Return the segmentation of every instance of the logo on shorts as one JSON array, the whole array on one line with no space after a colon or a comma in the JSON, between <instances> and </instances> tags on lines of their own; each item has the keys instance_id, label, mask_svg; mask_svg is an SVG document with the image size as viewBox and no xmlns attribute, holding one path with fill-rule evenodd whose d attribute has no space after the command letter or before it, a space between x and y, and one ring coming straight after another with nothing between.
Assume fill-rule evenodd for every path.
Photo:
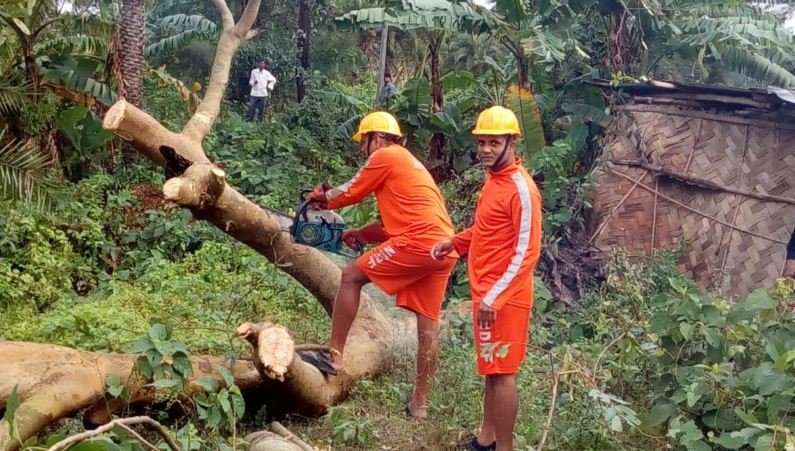
<instances>
[{"instance_id":1,"label":"logo on shorts","mask_svg":"<svg viewBox=\"0 0 795 451\"><path fill-rule=\"evenodd\" d=\"M377 265L383 262L387 261L397 253L392 246L387 246L382 249L376 251L369 256L368 264L369 268L373 268Z\"/></svg>"},{"instance_id":2,"label":"logo on shorts","mask_svg":"<svg viewBox=\"0 0 795 451\"><path fill-rule=\"evenodd\" d=\"M478 327L478 336L480 344L479 348L479 356L484 362L489 363L493 362L495 357L498 358L505 358L509 352L510 343L504 343L500 342L492 343L492 333L491 328L484 328Z\"/></svg>"}]
</instances>

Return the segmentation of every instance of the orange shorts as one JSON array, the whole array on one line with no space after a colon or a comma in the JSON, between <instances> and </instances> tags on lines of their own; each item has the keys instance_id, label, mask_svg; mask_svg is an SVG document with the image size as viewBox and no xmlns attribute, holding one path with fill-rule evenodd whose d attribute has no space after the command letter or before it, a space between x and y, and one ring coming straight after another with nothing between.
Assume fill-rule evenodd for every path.
<instances>
[{"instance_id":1,"label":"orange shorts","mask_svg":"<svg viewBox=\"0 0 795 451\"><path fill-rule=\"evenodd\" d=\"M480 375L516 374L525 358L529 333L530 308L505 305L497 313L496 319L490 328L480 328L475 320L474 327L477 357L477 368ZM476 319L479 303L473 303L473 319Z\"/></svg>"},{"instance_id":2,"label":"orange shorts","mask_svg":"<svg viewBox=\"0 0 795 451\"><path fill-rule=\"evenodd\" d=\"M357 267L375 284L388 295L396 295L396 306L415 312L432 320L438 320L449 277L456 262L456 258L447 258L441 261L430 258L430 249L424 255L416 251L412 252L390 239L365 253L356 260Z\"/></svg>"}]
</instances>

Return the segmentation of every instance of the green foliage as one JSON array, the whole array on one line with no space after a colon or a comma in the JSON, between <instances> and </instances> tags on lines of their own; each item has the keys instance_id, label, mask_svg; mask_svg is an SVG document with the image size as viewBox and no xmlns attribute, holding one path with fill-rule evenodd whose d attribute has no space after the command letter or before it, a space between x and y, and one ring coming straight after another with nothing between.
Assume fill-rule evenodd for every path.
<instances>
[{"instance_id":1,"label":"green foliage","mask_svg":"<svg viewBox=\"0 0 795 451\"><path fill-rule=\"evenodd\" d=\"M36 204L41 209L49 204L49 197L54 186L48 175L52 167L52 159L50 155L42 153L33 140L25 141L11 140L0 146L0 199L23 200ZM0 144L5 140L5 129L0 134Z\"/></svg>"},{"instance_id":2,"label":"green foliage","mask_svg":"<svg viewBox=\"0 0 795 451\"><path fill-rule=\"evenodd\" d=\"M793 425L790 410L793 395L789 390L795 378L794 353L789 352L790 343L795 342L794 314L790 305L795 287L791 281L781 281L774 293L759 289L734 306L721 299L703 295L674 279L670 279L671 295L655 301L649 332L656 338L640 344L651 353L652 370L659 376L654 385L651 414L648 421L653 424L668 422L669 436L688 449L708 449L710 442L732 449L753 445L757 449L771 446L780 447L793 443Z\"/></svg>"},{"instance_id":3,"label":"green foliage","mask_svg":"<svg viewBox=\"0 0 795 451\"><path fill-rule=\"evenodd\" d=\"M380 28L386 25L406 30L417 29L456 31L462 31L474 28L484 18L473 8L464 2L452 2L445 0L387 0L385 7L372 7L358 10L354 10L336 18L337 23L351 27L367 29L374 28Z\"/></svg>"},{"instance_id":4,"label":"green foliage","mask_svg":"<svg viewBox=\"0 0 795 451\"><path fill-rule=\"evenodd\" d=\"M350 409L342 406L334 406L328 409L328 413L324 416L324 420L333 427L333 432L332 436L335 442L340 445L353 444L362 446L367 445L372 442L372 426L370 422L367 418L357 414Z\"/></svg>"},{"instance_id":5,"label":"green foliage","mask_svg":"<svg viewBox=\"0 0 795 451\"><path fill-rule=\"evenodd\" d=\"M9 435L13 440L19 441L19 435L17 429L16 416L16 412L19 407L20 403L17 387L15 384L6 403L3 419L8 425Z\"/></svg>"},{"instance_id":6,"label":"green foliage","mask_svg":"<svg viewBox=\"0 0 795 451\"><path fill-rule=\"evenodd\" d=\"M115 91L107 84L95 78L95 74L101 69L101 61L93 56L83 56L75 54L56 54L48 59L48 64L44 71L44 80L54 84L62 86L69 91L85 95L105 105L112 105L116 99Z\"/></svg>"},{"instance_id":7,"label":"green foliage","mask_svg":"<svg viewBox=\"0 0 795 451\"><path fill-rule=\"evenodd\" d=\"M199 413L199 418L205 421L208 428L215 430L226 428L233 428L235 423L243 418L245 411L245 403L239 388L235 385L232 373L226 368L218 366L217 370L222 376L225 386L221 387L216 379L206 376L191 383L202 389L204 393L195 394L193 398L197 405Z\"/></svg>"},{"instance_id":8,"label":"green foliage","mask_svg":"<svg viewBox=\"0 0 795 451\"><path fill-rule=\"evenodd\" d=\"M75 253L65 233L52 227L49 223L39 220L38 214L29 207L10 208L6 205L3 209L7 212L0 218L0 301L0 307L7 308L13 306L26 305L38 311L42 311L73 289L73 281L77 282L85 271L81 257Z\"/></svg>"},{"instance_id":9,"label":"green foliage","mask_svg":"<svg viewBox=\"0 0 795 451\"><path fill-rule=\"evenodd\" d=\"M56 116L57 124L67 139L69 144L65 150L65 160L64 165L67 172L74 178L81 175L84 170L108 160L110 155L107 149L100 150L108 144L113 138L113 134L102 128L101 122L96 113L82 106L75 106L62 111Z\"/></svg>"},{"instance_id":10,"label":"green foliage","mask_svg":"<svg viewBox=\"0 0 795 451\"><path fill-rule=\"evenodd\" d=\"M795 380L791 344L795 339L795 315L791 306L795 291L793 281L783 280L772 290L760 289L735 304L699 291L676 271L672 256L659 256L643 266L629 264L619 256L613 263L606 288L585 298L580 314L545 313L546 320L558 323L564 335L553 341L568 340L571 353L600 353L602 363L594 375L605 381L612 394L632 404L617 403L614 407L625 406L642 413L642 424L626 417L630 425L645 428L646 434L659 435L661 429L679 450L730 449L784 449L793 439L791 411L792 395L790 388ZM569 412L563 409L559 415L566 417ZM610 421L605 415L604 420L615 430Z\"/></svg>"},{"instance_id":11,"label":"green foliage","mask_svg":"<svg viewBox=\"0 0 795 451\"><path fill-rule=\"evenodd\" d=\"M508 90L506 97L506 106L514 112L518 118L523 137L517 146L517 150L521 149L519 155L526 159L531 157L536 152L546 144L544 136L544 131L534 93L530 89L517 85L513 85Z\"/></svg>"},{"instance_id":12,"label":"green foliage","mask_svg":"<svg viewBox=\"0 0 795 451\"><path fill-rule=\"evenodd\" d=\"M795 86L795 75L791 72L777 63L753 51L740 48L734 48L730 47L722 50L720 54L721 60L727 67L736 71L753 79L764 80L772 84L785 87L791 87Z\"/></svg>"},{"instance_id":13,"label":"green foliage","mask_svg":"<svg viewBox=\"0 0 795 451\"><path fill-rule=\"evenodd\" d=\"M149 28L153 30L150 34L157 36L157 40L146 47L145 52L146 56L161 55L183 48L193 40L202 37L208 38L214 37L217 31L216 24L203 16L198 14L185 14L179 13L160 18L149 24Z\"/></svg>"},{"instance_id":14,"label":"green foliage","mask_svg":"<svg viewBox=\"0 0 795 451\"><path fill-rule=\"evenodd\" d=\"M0 113L8 115L20 111L29 101L28 97L30 89L30 86L26 84L19 85L8 80L0 81Z\"/></svg>"},{"instance_id":15,"label":"green foliage","mask_svg":"<svg viewBox=\"0 0 795 451\"><path fill-rule=\"evenodd\" d=\"M165 389L184 388L185 378L194 375L189 358L189 353L184 343L173 339L173 329L159 323L151 326L147 335L134 342L129 350L130 353L142 355L136 360L135 371L148 381L152 381L146 385L158 389Z\"/></svg>"},{"instance_id":16,"label":"green foliage","mask_svg":"<svg viewBox=\"0 0 795 451\"><path fill-rule=\"evenodd\" d=\"M574 200L585 202L588 207L588 197L593 188L593 184L589 180L587 174L577 172L577 163L579 154L586 144L589 133L587 126L581 124L571 128L567 136L557 140L550 146L546 146L533 153L527 165L531 171L542 179L541 190L544 202L544 230L552 236L560 238L565 236L572 220L581 221L581 217L569 207Z\"/></svg>"},{"instance_id":17,"label":"green foliage","mask_svg":"<svg viewBox=\"0 0 795 451\"><path fill-rule=\"evenodd\" d=\"M38 102L27 102L23 104L19 112L19 117L23 133L28 136L40 136L49 132L53 126L55 121L55 117L58 111L58 99L54 94L48 93L40 98Z\"/></svg>"},{"instance_id":18,"label":"green foliage","mask_svg":"<svg viewBox=\"0 0 795 451\"><path fill-rule=\"evenodd\" d=\"M298 194L303 189L310 188L332 174L350 172L343 165L345 157L323 145L303 128L288 128L288 124L281 122L258 124L243 122L238 116L229 116L226 121L226 127L218 130L213 149L211 153L215 158L226 162L228 180L243 192L256 197L266 206L286 211L290 208L294 208Z\"/></svg>"}]
</instances>

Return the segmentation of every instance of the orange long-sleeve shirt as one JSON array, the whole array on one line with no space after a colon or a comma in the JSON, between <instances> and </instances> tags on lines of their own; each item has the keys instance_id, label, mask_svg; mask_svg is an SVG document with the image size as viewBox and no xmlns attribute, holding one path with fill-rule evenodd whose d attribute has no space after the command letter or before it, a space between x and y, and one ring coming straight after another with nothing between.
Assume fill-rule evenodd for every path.
<instances>
[{"instance_id":1,"label":"orange long-sleeve shirt","mask_svg":"<svg viewBox=\"0 0 795 451\"><path fill-rule=\"evenodd\" d=\"M542 199L537 186L521 164L521 160L517 157L514 164L496 172L489 171L477 203L474 225L455 236L452 240L456 250L462 255L468 254L467 266L472 299L476 302L484 302L498 311L505 304L530 308L533 301L533 273L540 255L542 224Z\"/></svg>"},{"instance_id":2,"label":"orange long-sleeve shirt","mask_svg":"<svg viewBox=\"0 0 795 451\"><path fill-rule=\"evenodd\" d=\"M399 145L391 145L379 149L370 154L366 163L350 181L327 192L326 196L329 208L334 209L357 203L374 191L383 225L387 236L398 244L419 253L426 254L432 245L440 241L450 239L455 232L440 192L429 172L408 150Z\"/></svg>"}]
</instances>

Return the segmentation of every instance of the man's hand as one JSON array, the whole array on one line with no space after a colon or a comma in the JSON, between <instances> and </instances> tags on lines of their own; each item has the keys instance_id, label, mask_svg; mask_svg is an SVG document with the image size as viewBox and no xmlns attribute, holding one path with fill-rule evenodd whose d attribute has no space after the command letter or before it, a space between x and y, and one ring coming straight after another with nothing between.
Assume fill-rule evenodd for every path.
<instances>
[{"instance_id":1,"label":"man's hand","mask_svg":"<svg viewBox=\"0 0 795 451\"><path fill-rule=\"evenodd\" d=\"M256 79L254 82L254 85L257 85L258 83L258 82Z\"/></svg>"},{"instance_id":2,"label":"man's hand","mask_svg":"<svg viewBox=\"0 0 795 451\"><path fill-rule=\"evenodd\" d=\"M357 252L361 250L364 243L359 229L353 229L344 232L342 236L342 240L345 245L349 248Z\"/></svg>"},{"instance_id":3,"label":"man's hand","mask_svg":"<svg viewBox=\"0 0 795 451\"><path fill-rule=\"evenodd\" d=\"M478 310L477 315L476 321L480 328L491 328L491 327L496 319L497 311L488 305L484 302L481 302Z\"/></svg>"},{"instance_id":4,"label":"man's hand","mask_svg":"<svg viewBox=\"0 0 795 451\"><path fill-rule=\"evenodd\" d=\"M386 241L388 238L382 224L378 221L374 221L360 228L349 230L343 233L342 240L348 247L356 251L360 249L361 245L365 244L380 243Z\"/></svg>"},{"instance_id":5,"label":"man's hand","mask_svg":"<svg viewBox=\"0 0 795 451\"><path fill-rule=\"evenodd\" d=\"M307 196L313 205L321 208L325 209L327 204L326 191L331 188L328 184L324 182L313 189Z\"/></svg>"},{"instance_id":6,"label":"man's hand","mask_svg":"<svg viewBox=\"0 0 795 451\"><path fill-rule=\"evenodd\" d=\"M431 249L431 257L436 260L441 260L443 259L454 250L454 246L452 240L446 240L436 243Z\"/></svg>"}]
</instances>

